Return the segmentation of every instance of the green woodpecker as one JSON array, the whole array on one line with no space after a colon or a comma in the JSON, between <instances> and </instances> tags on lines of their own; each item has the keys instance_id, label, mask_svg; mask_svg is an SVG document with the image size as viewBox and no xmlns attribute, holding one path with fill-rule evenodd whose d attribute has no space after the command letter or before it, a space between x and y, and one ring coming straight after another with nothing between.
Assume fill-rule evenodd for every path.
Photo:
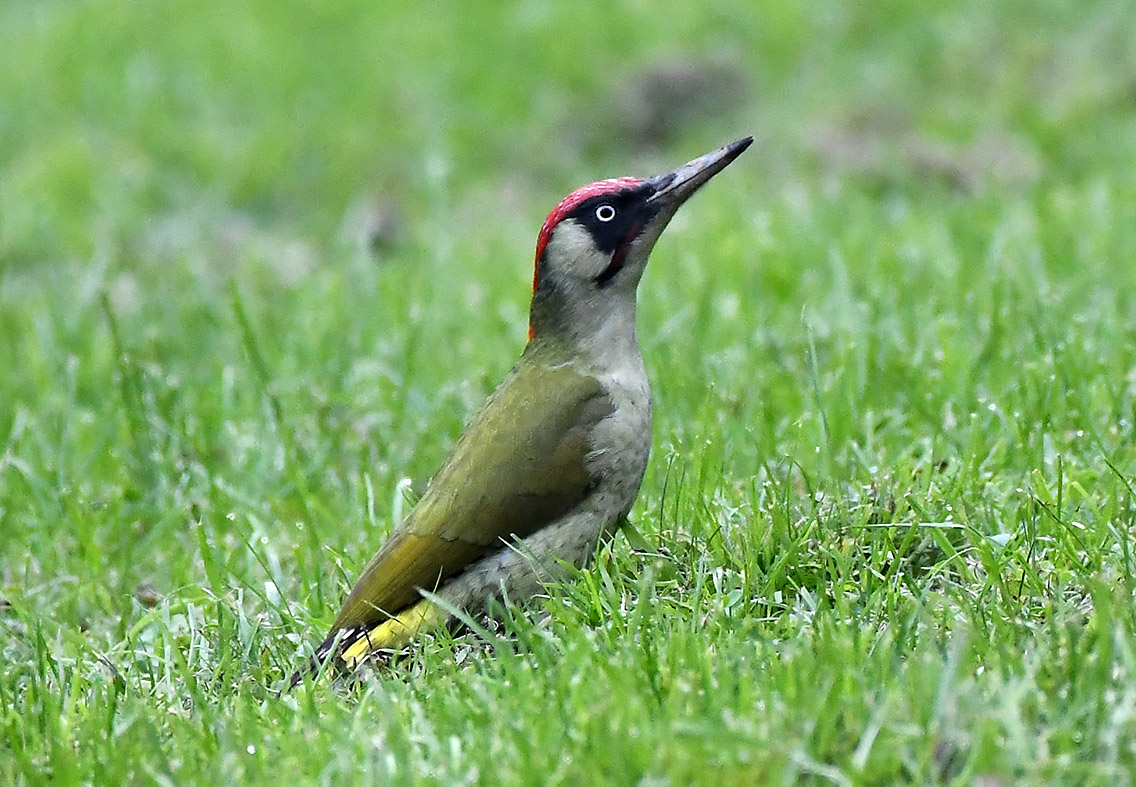
<instances>
[{"instance_id":1,"label":"green woodpecker","mask_svg":"<svg viewBox=\"0 0 1136 787\"><path fill-rule=\"evenodd\" d=\"M608 179L583 187L562 200L546 219L538 235L528 341L520 359L465 430L416 505L370 561L312 660L313 669L332 657L340 667L353 668L373 652L402 647L418 633L452 624L454 609L479 615L493 598L527 599L539 593L542 583L562 575L564 565L585 566L601 539L617 529L632 507L643 479L651 443L652 415L649 385L636 337L636 291L653 246L679 207L702 185L742 153L753 141L749 136L657 177Z\"/></svg>"}]
</instances>

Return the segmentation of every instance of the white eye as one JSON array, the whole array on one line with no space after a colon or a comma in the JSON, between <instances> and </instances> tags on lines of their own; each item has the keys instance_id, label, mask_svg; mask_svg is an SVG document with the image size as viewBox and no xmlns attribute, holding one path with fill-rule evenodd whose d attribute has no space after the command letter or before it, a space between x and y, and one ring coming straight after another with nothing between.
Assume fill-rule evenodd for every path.
<instances>
[{"instance_id":1,"label":"white eye","mask_svg":"<svg viewBox=\"0 0 1136 787\"><path fill-rule=\"evenodd\" d=\"M616 211L615 208L608 204L603 204L596 208L595 217L602 222L608 222L614 219L616 215Z\"/></svg>"}]
</instances>

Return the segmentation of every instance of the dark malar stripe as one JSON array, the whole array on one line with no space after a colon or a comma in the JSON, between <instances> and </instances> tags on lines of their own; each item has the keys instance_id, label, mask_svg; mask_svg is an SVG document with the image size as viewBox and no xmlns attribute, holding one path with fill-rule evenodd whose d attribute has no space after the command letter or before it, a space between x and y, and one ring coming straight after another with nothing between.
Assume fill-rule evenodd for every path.
<instances>
[{"instance_id":1,"label":"dark malar stripe","mask_svg":"<svg viewBox=\"0 0 1136 787\"><path fill-rule=\"evenodd\" d=\"M615 251L609 263L600 274L593 278L594 283L601 289L609 285L617 274L623 269L631 243L638 237L645 224L640 220L635 223Z\"/></svg>"}]
</instances>

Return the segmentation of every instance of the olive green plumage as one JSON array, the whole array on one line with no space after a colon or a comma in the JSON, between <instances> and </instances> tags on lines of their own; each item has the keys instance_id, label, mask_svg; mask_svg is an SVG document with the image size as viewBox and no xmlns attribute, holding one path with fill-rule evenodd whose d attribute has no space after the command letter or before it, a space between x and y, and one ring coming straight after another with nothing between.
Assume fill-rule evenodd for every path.
<instances>
[{"instance_id":1,"label":"olive green plumage","mask_svg":"<svg viewBox=\"0 0 1136 787\"><path fill-rule=\"evenodd\" d=\"M595 482L586 465L591 428L612 412L612 405L595 378L566 363L551 364L530 346L464 432L416 506L369 563L331 628L335 630L378 622L422 598L416 588L434 588L510 540L524 538L567 513L587 495Z\"/></svg>"}]
</instances>

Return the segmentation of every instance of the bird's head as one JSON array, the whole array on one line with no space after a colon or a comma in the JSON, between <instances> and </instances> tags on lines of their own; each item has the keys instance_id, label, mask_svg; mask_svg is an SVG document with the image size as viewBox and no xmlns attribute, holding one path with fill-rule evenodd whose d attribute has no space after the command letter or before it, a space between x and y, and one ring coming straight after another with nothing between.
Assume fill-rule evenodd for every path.
<instances>
[{"instance_id":1,"label":"bird's head","mask_svg":"<svg viewBox=\"0 0 1136 787\"><path fill-rule=\"evenodd\" d=\"M669 173L645 179L625 177L600 181L578 189L563 199L548 215L538 235L529 332L529 339L547 336L581 339L594 337L612 320L630 321L630 335L634 335L635 292L654 244L676 211L697 189L749 147L753 137L747 137L694 160Z\"/></svg>"}]
</instances>

